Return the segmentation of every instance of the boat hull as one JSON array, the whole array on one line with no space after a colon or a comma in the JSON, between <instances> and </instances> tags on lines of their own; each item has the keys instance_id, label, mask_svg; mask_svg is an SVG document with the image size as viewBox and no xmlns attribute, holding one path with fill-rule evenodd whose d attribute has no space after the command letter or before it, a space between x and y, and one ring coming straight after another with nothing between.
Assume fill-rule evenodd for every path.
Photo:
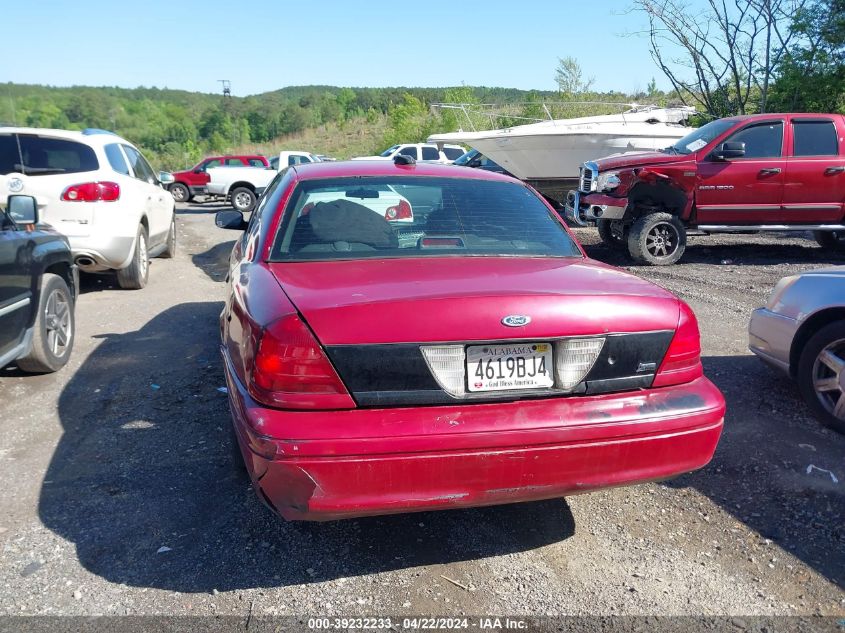
<instances>
[{"instance_id":1,"label":"boat hull","mask_svg":"<svg viewBox=\"0 0 845 633\"><path fill-rule=\"evenodd\" d=\"M522 180L578 179L580 165L584 162L623 152L653 151L665 148L684 136L690 128L644 125L646 129L640 130L633 129L608 133L600 131L589 132L527 135L523 134L509 134L507 130L499 131L489 136L473 133L473 138L464 141L480 152L496 162Z\"/></svg>"}]
</instances>

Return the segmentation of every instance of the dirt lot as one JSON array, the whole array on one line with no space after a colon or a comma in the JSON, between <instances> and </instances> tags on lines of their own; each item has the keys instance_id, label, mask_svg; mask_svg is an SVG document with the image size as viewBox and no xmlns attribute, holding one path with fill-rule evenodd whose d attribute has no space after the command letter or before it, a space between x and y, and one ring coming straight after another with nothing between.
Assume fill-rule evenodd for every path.
<instances>
[{"instance_id":1,"label":"dirt lot","mask_svg":"<svg viewBox=\"0 0 845 633\"><path fill-rule=\"evenodd\" d=\"M233 448L219 355L216 321L224 294L224 265L234 234L213 227L213 205L180 208L178 258L153 261L150 284L144 291L120 291L110 277L86 277L78 306L78 337L70 365L55 376L26 376L8 367L0 375L0 614L371 614L816 614L845 616L845 437L821 428L808 414L793 385L746 352L746 329L750 311L761 304L777 279L792 272L845 261L825 254L808 239L773 235L693 238L683 264L668 268L631 268L634 272L671 289L692 304L702 324L705 371L724 392L729 404L725 432L714 461L706 469L669 482L612 490L541 503L317 524L285 524L258 503ZM628 262L597 244L593 231L577 231L593 257L623 265ZM805 472L810 464L833 472L839 483L820 471Z\"/></svg>"}]
</instances>

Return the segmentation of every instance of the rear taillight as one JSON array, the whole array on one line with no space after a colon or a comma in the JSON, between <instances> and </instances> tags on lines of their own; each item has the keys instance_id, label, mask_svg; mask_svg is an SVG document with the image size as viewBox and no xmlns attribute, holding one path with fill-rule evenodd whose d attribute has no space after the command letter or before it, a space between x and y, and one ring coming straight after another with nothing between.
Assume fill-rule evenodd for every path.
<instances>
[{"instance_id":1,"label":"rear taillight","mask_svg":"<svg viewBox=\"0 0 845 633\"><path fill-rule=\"evenodd\" d=\"M406 200L401 200L398 204L388 208L385 213L385 218L390 221L403 220L409 220L413 218L412 208Z\"/></svg>"},{"instance_id":2,"label":"rear taillight","mask_svg":"<svg viewBox=\"0 0 845 633\"><path fill-rule=\"evenodd\" d=\"M700 335L695 315L685 303L681 302L678 326L661 365L653 381L653 387L659 387L687 383L692 381L702 376L703 372L700 356Z\"/></svg>"},{"instance_id":3,"label":"rear taillight","mask_svg":"<svg viewBox=\"0 0 845 633\"><path fill-rule=\"evenodd\" d=\"M354 408L355 404L315 337L297 315L290 314L274 322L264 329L258 342L249 383L250 394L258 401L269 406L297 409L339 409Z\"/></svg>"},{"instance_id":4,"label":"rear taillight","mask_svg":"<svg viewBox=\"0 0 845 633\"><path fill-rule=\"evenodd\" d=\"M66 188L61 195L61 200L66 201L93 202L100 201L109 202L118 200L120 196L120 187L117 183L111 182L89 182L72 185Z\"/></svg>"}]
</instances>

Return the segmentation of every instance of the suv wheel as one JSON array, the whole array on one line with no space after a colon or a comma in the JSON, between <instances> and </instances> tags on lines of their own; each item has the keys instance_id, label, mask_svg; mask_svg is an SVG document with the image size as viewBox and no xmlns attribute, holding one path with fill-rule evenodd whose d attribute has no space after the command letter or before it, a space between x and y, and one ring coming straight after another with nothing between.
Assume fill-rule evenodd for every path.
<instances>
[{"instance_id":1,"label":"suv wheel","mask_svg":"<svg viewBox=\"0 0 845 633\"><path fill-rule=\"evenodd\" d=\"M833 250L845 250L845 231L813 231L814 237L818 244L823 248Z\"/></svg>"},{"instance_id":2,"label":"suv wheel","mask_svg":"<svg viewBox=\"0 0 845 633\"><path fill-rule=\"evenodd\" d=\"M41 283L41 290L31 349L27 355L17 360L16 363L20 369L27 372L40 373L55 372L66 364L71 353L75 336L74 305L71 293L64 279L56 274L44 273Z\"/></svg>"},{"instance_id":3,"label":"suv wheel","mask_svg":"<svg viewBox=\"0 0 845 633\"><path fill-rule=\"evenodd\" d=\"M629 227L625 225L623 221L619 220L597 219L596 223L600 239L606 245L615 248L622 248L626 246L629 231Z\"/></svg>"},{"instance_id":4,"label":"suv wheel","mask_svg":"<svg viewBox=\"0 0 845 633\"><path fill-rule=\"evenodd\" d=\"M176 202L188 202L193 198L187 186L181 183L175 183L170 186L170 191L173 197Z\"/></svg>"},{"instance_id":5,"label":"suv wheel","mask_svg":"<svg viewBox=\"0 0 845 633\"><path fill-rule=\"evenodd\" d=\"M175 216L174 214L167 237L165 250L158 256L162 258L173 258L176 254L176 227Z\"/></svg>"},{"instance_id":6,"label":"suv wheel","mask_svg":"<svg viewBox=\"0 0 845 633\"><path fill-rule=\"evenodd\" d=\"M808 341L801 353L797 371L798 384L802 395L815 415L826 425L845 434L845 322L835 322L822 328Z\"/></svg>"},{"instance_id":7,"label":"suv wheel","mask_svg":"<svg viewBox=\"0 0 845 633\"><path fill-rule=\"evenodd\" d=\"M257 200L255 193L251 189L244 187L240 187L231 192L231 201L232 205L235 209L244 213L251 212L255 205Z\"/></svg>"},{"instance_id":8,"label":"suv wheel","mask_svg":"<svg viewBox=\"0 0 845 633\"><path fill-rule=\"evenodd\" d=\"M676 216L663 212L648 214L637 219L632 226L628 235L627 244L630 255L635 261L652 265L668 265L676 263L684 253L686 245L686 233L682 221Z\"/></svg>"},{"instance_id":9,"label":"suv wheel","mask_svg":"<svg viewBox=\"0 0 845 633\"><path fill-rule=\"evenodd\" d=\"M149 260L147 242L147 230L143 225L139 225L134 252L130 265L123 269L117 271L117 277L120 287L126 289L139 289L144 288L148 280L149 264Z\"/></svg>"}]
</instances>

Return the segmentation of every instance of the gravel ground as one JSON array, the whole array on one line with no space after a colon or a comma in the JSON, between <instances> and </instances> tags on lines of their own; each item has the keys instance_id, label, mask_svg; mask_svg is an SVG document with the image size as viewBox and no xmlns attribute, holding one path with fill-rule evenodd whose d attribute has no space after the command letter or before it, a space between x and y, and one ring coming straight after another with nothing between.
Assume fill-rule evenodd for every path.
<instances>
[{"instance_id":1,"label":"gravel ground","mask_svg":"<svg viewBox=\"0 0 845 633\"><path fill-rule=\"evenodd\" d=\"M611 490L547 502L318 524L284 523L256 499L234 449L220 363L216 319L222 305L224 268L234 234L213 227L213 205L180 207L178 258L153 262L149 287L142 291L120 291L112 277L85 277L77 308L78 336L70 365L56 375L29 376L7 367L0 377L0 614L97 615L298 615L507 614L845 615L845 437L822 428L809 416L792 383L747 353L747 319L781 275L845 260L825 254L806 238L776 235L693 237L683 263L669 268L630 267L633 272L666 287L688 300L700 318L706 374L724 391L729 406L724 435L714 461L703 470L666 482ZM599 244L592 230L575 231L593 257L624 266L628 262ZM805 473L810 463L833 472L839 483L822 472Z\"/></svg>"}]
</instances>

